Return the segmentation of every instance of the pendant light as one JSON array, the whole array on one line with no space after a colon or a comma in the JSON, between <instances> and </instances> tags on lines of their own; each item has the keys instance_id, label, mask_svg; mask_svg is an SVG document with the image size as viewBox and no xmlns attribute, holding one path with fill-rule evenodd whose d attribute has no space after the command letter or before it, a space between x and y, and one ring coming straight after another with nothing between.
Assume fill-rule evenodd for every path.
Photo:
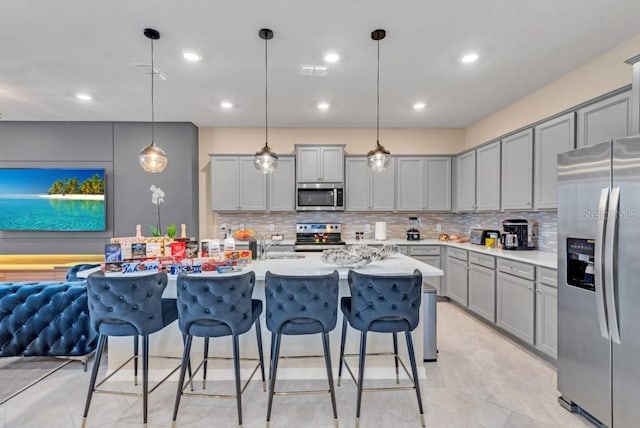
<instances>
[{"instance_id":1,"label":"pendant light","mask_svg":"<svg viewBox=\"0 0 640 428\"><path fill-rule=\"evenodd\" d=\"M391 160L391 154L385 147L380 144L379 139L379 129L380 93L379 89L380 75L380 40L384 39L386 35L385 29L376 29L371 34L371 38L375 41L377 41L377 112L376 135L376 146L367 153L367 158L369 169L373 172L380 172L385 170L390 166Z\"/></svg>"},{"instance_id":2,"label":"pendant light","mask_svg":"<svg viewBox=\"0 0 640 428\"><path fill-rule=\"evenodd\" d=\"M144 30L144 35L151 40L151 67L150 71L151 79L151 144L143 149L138 158L140 166L147 172L155 173L162 172L166 167L168 162L168 158L165 152L159 147L155 145L154 136L155 138L154 129L154 81L156 72L154 66L153 41L160 39L160 33L154 29L148 28Z\"/></svg>"},{"instance_id":3,"label":"pendant light","mask_svg":"<svg viewBox=\"0 0 640 428\"><path fill-rule=\"evenodd\" d=\"M261 29L259 32L259 37L265 41L265 145L259 151L255 153L254 160L254 165L257 170L265 174L272 173L277 168L278 162L278 155L270 149L268 145L268 66L268 60L267 41L273 38L273 31L269 29Z\"/></svg>"}]
</instances>

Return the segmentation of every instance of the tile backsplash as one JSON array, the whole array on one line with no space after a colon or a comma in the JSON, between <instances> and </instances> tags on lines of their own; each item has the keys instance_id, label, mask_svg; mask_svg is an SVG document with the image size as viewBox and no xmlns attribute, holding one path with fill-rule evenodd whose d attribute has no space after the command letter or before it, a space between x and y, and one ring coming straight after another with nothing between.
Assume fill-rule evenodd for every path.
<instances>
[{"instance_id":1,"label":"tile backsplash","mask_svg":"<svg viewBox=\"0 0 640 428\"><path fill-rule=\"evenodd\" d=\"M387 221L387 238L405 239L407 230L410 226L409 217L418 217L421 223L417 227L423 238L437 238L440 232L451 234L468 235L471 228L484 228L501 230L501 221L507 218L523 218L538 224L538 244L541 251L557 252L557 214L554 210L548 212L502 212L480 213L397 213L383 212L379 213L361 212L334 213L330 212L314 213L295 212L289 213L214 213L215 225L220 234L216 237L222 237L221 226L225 225L234 230L243 227L255 230L258 236L268 236L274 233L283 233L286 239L295 239L295 224L307 222L333 222L342 224L342 234L344 239L354 239L356 231L365 233L365 238L374 238L374 222ZM365 231L368 224L371 232ZM439 224L441 228L441 232L436 228ZM270 225L275 229L270 231Z\"/></svg>"}]
</instances>

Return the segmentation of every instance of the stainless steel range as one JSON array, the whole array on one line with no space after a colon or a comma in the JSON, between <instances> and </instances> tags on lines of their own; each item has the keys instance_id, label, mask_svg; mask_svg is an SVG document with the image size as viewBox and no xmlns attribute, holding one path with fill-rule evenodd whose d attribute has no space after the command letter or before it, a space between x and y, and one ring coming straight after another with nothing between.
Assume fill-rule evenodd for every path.
<instances>
[{"instance_id":1,"label":"stainless steel range","mask_svg":"<svg viewBox=\"0 0 640 428\"><path fill-rule=\"evenodd\" d=\"M341 238L341 225L330 223L298 223L296 226L296 241L294 247L295 251L320 251L332 248L340 248L346 244Z\"/></svg>"}]
</instances>

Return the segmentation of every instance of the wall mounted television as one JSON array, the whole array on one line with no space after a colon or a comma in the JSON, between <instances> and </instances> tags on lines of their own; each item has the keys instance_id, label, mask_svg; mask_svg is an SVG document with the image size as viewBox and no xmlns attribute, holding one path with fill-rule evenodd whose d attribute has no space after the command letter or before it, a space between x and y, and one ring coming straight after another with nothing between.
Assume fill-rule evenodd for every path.
<instances>
[{"instance_id":1,"label":"wall mounted television","mask_svg":"<svg viewBox=\"0 0 640 428\"><path fill-rule=\"evenodd\" d=\"M105 185L105 169L69 168L0 168L0 231L106 231Z\"/></svg>"}]
</instances>

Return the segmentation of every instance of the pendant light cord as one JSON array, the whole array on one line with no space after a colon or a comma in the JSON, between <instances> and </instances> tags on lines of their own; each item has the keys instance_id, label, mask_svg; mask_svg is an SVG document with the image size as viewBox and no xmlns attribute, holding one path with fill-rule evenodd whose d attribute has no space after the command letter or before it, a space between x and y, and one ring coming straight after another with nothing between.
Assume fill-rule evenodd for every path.
<instances>
[{"instance_id":1,"label":"pendant light cord","mask_svg":"<svg viewBox=\"0 0 640 428\"><path fill-rule=\"evenodd\" d=\"M268 55L267 44L268 40L265 37L265 146L268 146Z\"/></svg>"},{"instance_id":2,"label":"pendant light cord","mask_svg":"<svg viewBox=\"0 0 640 428\"><path fill-rule=\"evenodd\" d=\"M380 40L377 40L377 124L377 128L376 141L379 146L379 119L380 113L379 115L380 107L380 90L379 85L380 87Z\"/></svg>"},{"instance_id":3,"label":"pendant light cord","mask_svg":"<svg viewBox=\"0 0 640 428\"><path fill-rule=\"evenodd\" d=\"M154 76L155 72L154 67L154 55L153 42L153 38L151 38L151 77L151 127L152 141L151 145L154 146L155 142L154 133L154 116L155 118L154 111Z\"/></svg>"}]
</instances>

